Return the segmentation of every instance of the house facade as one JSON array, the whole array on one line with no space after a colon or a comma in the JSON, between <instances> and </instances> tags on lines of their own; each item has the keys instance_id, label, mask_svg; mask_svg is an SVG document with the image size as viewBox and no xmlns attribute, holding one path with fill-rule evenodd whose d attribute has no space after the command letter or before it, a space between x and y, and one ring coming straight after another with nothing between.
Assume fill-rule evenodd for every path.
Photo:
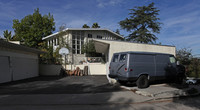
<instances>
[{"instance_id":1,"label":"house facade","mask_svg":"<svg viewBox=\"0 0 200 110\"><path fill-rule=\"evenodd\" d=\"M68 28L64 30L63 30L61 35L59 32L58 32L43 38L43 40L47 41L47 45L49 46L53 46L54 51L55 50L63 40L64 38L64 40L69 47L70 53L67 57L68 57L68 62L72 62L74 64L79 64L80 62L85 60L85 56L83 52L82 54L82 46L86 43L87 43L89 39L96 39L113 40L119 40L124 38L120 35L114 32L107 29L95 28Z\"/></svg>"},{"instance_id":2,"label":"house facade","mask_svg":"<svg viewBox=\"0 0 200 110\"><path fill-rule=\"evenodd\" d=\"M60 41L59 40L60 37L65 39L66 43L68 44L72 51L71 52L67 57L68 58L68 62L72 62L73 63L68 63L67 68L72 70L78 67L82 69L86 66L90 67L89 68L89 75L104 75L109 74L109 64L111 60L113 53L120 52L128 51L149 52L166 53L175 55L176 51L176 46L162 45L146 44L129 42L120 40L120 39L124 38L122 36L118 34L107 29L102 29L96 28L98 29L88 28L82 28L78 29L72 28L68 28L62 31L66 33L59 37L59 33L55 33L44 38L42 39L48 42L49 47L50 45L54 47L55 50L57 48ZM94 42L95 49L97 53L101 53L104 55L105 61L104 63L89 62L87 57L86 57L84 53L81 52L81 46L86 43L92 39ZM80 64L80 61L84 61L84 59L88 63L84 64ZM91 58L93 61L92 57Z\"/></svg>"}]
</instances>

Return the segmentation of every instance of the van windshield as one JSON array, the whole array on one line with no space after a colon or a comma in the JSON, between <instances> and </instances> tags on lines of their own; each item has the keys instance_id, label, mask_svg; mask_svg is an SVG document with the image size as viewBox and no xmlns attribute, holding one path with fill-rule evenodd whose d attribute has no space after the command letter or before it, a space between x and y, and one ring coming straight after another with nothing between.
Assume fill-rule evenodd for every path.
<instances>
[{"instance_id":1,"label":"van windshield","mask_svg":"<svg viewBox=\"0 0 200 110\"><path fill-rule=\"evenodd\" d=\"M172 56L169 56L171 57L168 59L170 59L170 63L176 63L176 59Z\"/></svg>"}]
</instances>

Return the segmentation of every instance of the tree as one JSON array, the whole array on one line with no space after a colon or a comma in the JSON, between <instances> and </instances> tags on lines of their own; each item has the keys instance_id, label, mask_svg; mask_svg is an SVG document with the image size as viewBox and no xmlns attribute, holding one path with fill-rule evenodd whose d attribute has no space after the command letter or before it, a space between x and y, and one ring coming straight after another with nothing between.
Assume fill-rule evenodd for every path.
<instances>
[{"instance_id":1,"label":"tree","mask_svg":"<svg viewBox=\"0 0 200 110\"><path fill-rule=\"evenodd\" d=\"M181 64L185 65L189 65L191 62L192 56L192 52L191 54L192 50L191 49L183 48L176 51L176 57L178 61L180 61Z\"/></svg>"},{"instance_id":2,"label":"tree","mask_svg":"<svg viewBox=\"0 0 200 110\"><path fill-rule=\"evenodd\" d=\"M55 24L53 16L49 13L48 15L41 15L38 8L36 9L35 9L33 14L32 15L28 15L24 17L24 18L20 20L16 19L13 20L13 28L15 33L15 37L21 41L25 45L29 47L38 48L41 46L39 45L42 41L42 38L51 34L55 29Z\"/></svg>"},{"instance_id":3,"label":"tree","mask_svg":"<svg viewBox=\"0 0 200 110\"><path fill-rule=\"evenodd\" d=\"M62 55L59 54L59 50L63 47L70 49L69 48L69 47L67 43L66 44L66 40L65 37L62 36L66 35L66 31L63 30L66 28L66 25L61 25L59 28L59 32L56 36L58 39L58 44L59 44L57 48L54 50L52 45L48 46L47 47L47 42L42 42L41 45L44 45L42 51L44 51L47 53L43 54L40 55L41 63L50 64L62 64L63 58L62 60Z\"/></svg>"},{"instance_id":4,"label":"tree","mask_svg":"<svg viewBox=\"0 0 200 110\"><path fill-rule=\"evenodd\" d=\"M62 55L59 54L59 50L64 47L65 48L69 49L70 52L71 50L68 45L66 41L67 41L65 37L63 36L66 35L66 31L63 30L66 29L66 25L61 25L59 28L59 32L57 36L56 36L58 39L59 45L53 53L53 57L55 62L53 63L58 64L62 64L63 58L62 60Z\"/></svg>"},{"instance_id":5,"label":"tree","mask_svg":"<svg viewBox=\"0 0 200 110\"><path fill-rule=\"evenodd\" d=\"M119 29L116 29L115 33L119 34L120 36L120 32Z\"/></svg>"},{"instance_id":6,"label":"tree","mask_svg":"<svg viewBox=\"0 0 200 110\"><path fill-rule=\"evenodd\" d=\"M93 40L89 40L89 42L88 42L83 45L82 46L81 51L82 53L86 53L86 56L89 57L100 57L103 55L101 53L97 53L95 48L94 41Z\"/></svg>"},{"instance_id":7,"label":"tree","mask_svg":"<svg viewBox=\"0 0 200 110\"><path fill-rule=\"evenodd\" d=\"M5 37L7 41L10 41L12 37L11 32L12 31L8 32L8 30L5 30L3 34L4 35L4 39Z\"/></svg>"},{"instance_id":8,"label":"tree","mask_svg":"<svg viewBox=\"0 0 200 110\"><path fill-rule=\"evenodd\" d=\"M91 39L90 41L86 43L83 45L81 51L82 49L82 53L85 53L89 55L89 56L93 56L93 53L96 53L95 46L94 47L94 43Z\"/></svg>"},{"instance_id":9,"label":"tree","mask_svg":"<svg viewBox=\"0 0 200 110\"><path fill-rule=\"evenodd\" d=\"M101 27L97 24L99 23L93 23L92 28L99 28Z\"/></svg>"},{"instance_id":10,"label":"tree","mask_svg":"<svg viewBox=\"0 0 200 110\"><path fill-rule=\"evenodd\" d=\"M85 24L81 27L84 28L89 28L91 27L86 24Z\"/></svg>"},{"instance_id":11,"label":"tree","mask_svg":"<svg viewBox=\"0 0 200 110\"><path fill-rule=\"evenodd\" d=\"M155 43L155 42L158 38L152 33L159 33L161 28L160 25L161 23L158 21L160 20L157 16L159 11L158 9L154 7L154 3L152 3L147 6L135 7L132 9L130 9L130 14L129 12L130 17L123 20L119 22L121 28L126 30L126 31L130 32L129 37L128 35L127 40L130 40L141 43Z\"/></svg>"},{"instance_id":12,"label":"tree","mask_svg":"<svg viewBox=\"0 0 200 110\"><path fill-rule=\"evenodd\" d=\"M190 74L189 75L196 78L200 77L200 72L199 74L200 70L200 59L196 58L192 58L191 61L190 65L189 66L189 70Z\"/></svg>"}]
</instances>

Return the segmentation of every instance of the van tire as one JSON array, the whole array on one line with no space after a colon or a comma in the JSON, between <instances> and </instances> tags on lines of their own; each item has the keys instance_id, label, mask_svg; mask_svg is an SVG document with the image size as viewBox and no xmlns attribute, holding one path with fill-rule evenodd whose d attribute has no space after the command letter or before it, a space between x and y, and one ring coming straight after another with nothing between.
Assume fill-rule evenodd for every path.
<instances>
[{"instance_id":1,"label":"van tire","mask_svg":"<svg viewBox=\"0 0 200 110\"><path fill-rule=\"evenodd\" d=\"M140 76L137 80L136 83L136 84L138 88L145 88L149 87L149 81L147 76L145 75Z\"/></svg>"}]
</instances>

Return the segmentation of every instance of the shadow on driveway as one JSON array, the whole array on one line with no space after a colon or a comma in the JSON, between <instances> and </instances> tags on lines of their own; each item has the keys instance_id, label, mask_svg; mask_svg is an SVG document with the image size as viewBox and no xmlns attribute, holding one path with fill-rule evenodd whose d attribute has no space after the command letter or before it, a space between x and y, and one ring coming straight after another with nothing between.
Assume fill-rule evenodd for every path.
<instances>
[{"instance_id":1,"label":"shadow on driveway","mask_svg":"<svg viewBox=\"0 0 200 110\"><path fill-rule=\"evenodd\" d=\"M2 84L0 86L0 94L76 94L93 93L110 92L121 91L125 89L121 89L119 86L115 85L111 85L109 84L107 79L106 76L85 76L79 77L81 76L76 76L62 77L54 76L52 77L38 77L24 80L18 81Z\"/></svg>"}]
</instances>

